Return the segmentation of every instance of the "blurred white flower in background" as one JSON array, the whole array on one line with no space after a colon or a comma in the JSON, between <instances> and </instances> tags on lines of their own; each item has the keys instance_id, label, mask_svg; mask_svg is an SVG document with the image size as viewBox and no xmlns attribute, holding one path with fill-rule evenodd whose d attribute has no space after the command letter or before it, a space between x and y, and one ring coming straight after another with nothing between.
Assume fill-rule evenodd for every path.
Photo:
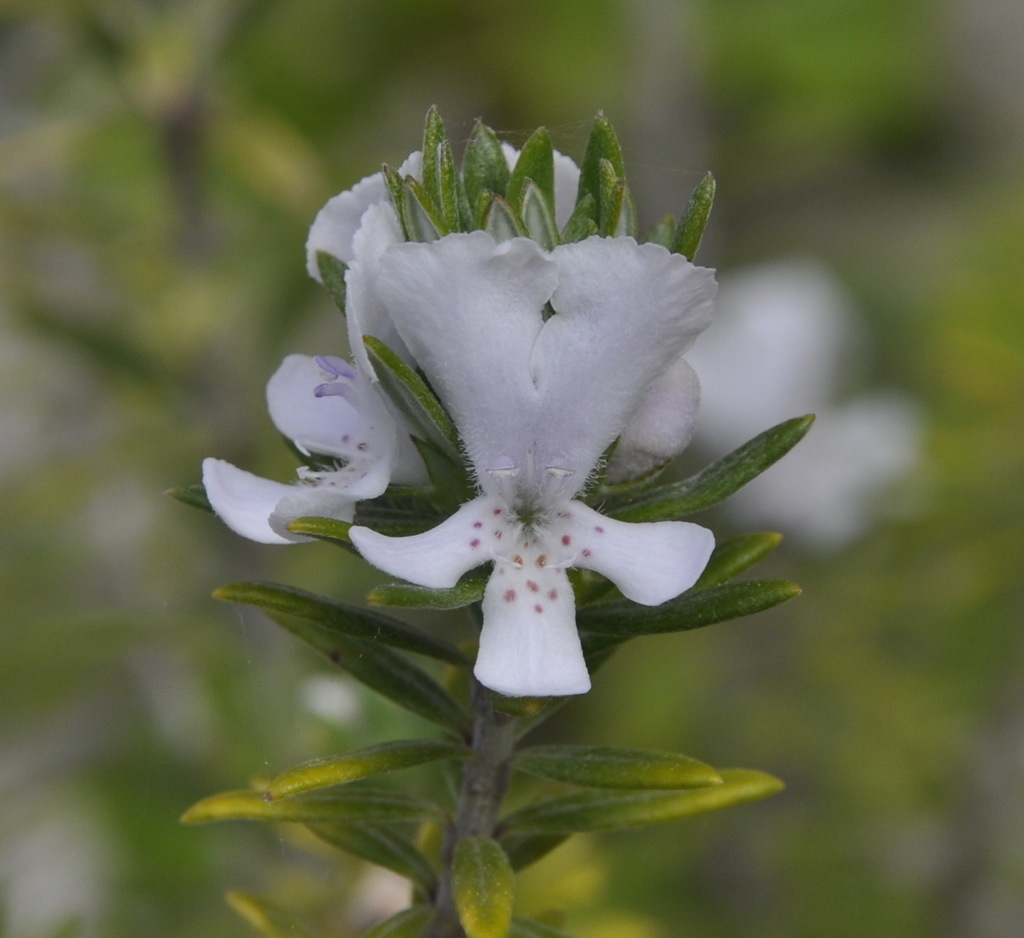
<instances>
[{"instance_id":1,"label":"blurred white flower in background","mask_svg":"<svg viewBox=\"0 0 1024 938\"><path fill-rule=\"evenodd\" d=\"M718 317L687 356L700 378L702 392L697 444L723 454L760 432L788 418L816 412L817 420L809 435L779 463L731 498L725 508L744 523L775 528L816 548L839 549L867 530L878 517L888 491L918 463L921 440L921 416L915 402L905 393L889 389L875 389L844 400L839 395L868 348L853 305L831 273L817 261L790 261L766 264L722 279L717 301Z\"/></svg>"}]
</instances>

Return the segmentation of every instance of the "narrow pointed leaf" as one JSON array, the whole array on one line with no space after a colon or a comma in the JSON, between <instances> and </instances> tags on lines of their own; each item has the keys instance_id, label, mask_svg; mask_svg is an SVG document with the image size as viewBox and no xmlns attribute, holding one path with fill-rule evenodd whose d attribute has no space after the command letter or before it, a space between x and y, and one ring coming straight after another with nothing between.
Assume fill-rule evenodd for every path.
<instances>
[{"instance_id":1,"label":"narrow pointed leaf","mask_svg":"<svg viewBox=\"0 0 1024 938\"><path fill-rule=\"evenodd\" d=\"M409 176L403 181L402 194L402 210L407 224L410 240L421 242L430 242L436 240L449 232L439 209L434 204L425 186L413 177Z\"/></svg>"},{"instance_id":2,"label":"narrow pointed leaf","mask_svg":"<svg viewBox=\"0 0 1024 938\"><path fill-rule=\"evenodd\" d=\"M712 208L716 186L712 173L707 173L695 189L680 221L671 249L692 261L697 252Z\"/></svg>"},{"instance_id":3,"label":"narrow pointed leaf","mask_svg":"<svg viewBox=\"0 0 1024 938\"><path fill-rule=\"evenodd\" d=\"M626 789L678 789L699 788L720 785L723 780L712 767L688 756L667 752L574 745L546 745L521 750L513 758L513 767L535 775L584 787Z\"/></svg>"},{"instance_id":4,"label":"narrow pointed leaf","mask_svg":"<svg viewBox=\"0 0 1024 938\"><path fill-rule=\"evenodd\" d=\"M585 239L598 232L597 220L597 202L595 196L588 193L578 200L573 212L563 228L560 240L564 243L574 243Z\"/></svg>"},{"instance_id":5,"label":"narrow pointed leaf","mask_svg":"<svg viewBox=\"0 0 1024 938\"><path fill-rule=\"evenodd\" d=\"M189 825L232 820L248 820L294 822L309 824L360 821L379 822L419 822L439 817L440 809L426 801L386 790L363 787L342 789L277 801L268 801L263 792L250 789L231 790L207 797L190 807L181 817L181 822Z\"/></svg>"},{"instance_id":6,"label":"narrow pointed leaf","mask_svg":"<svg viewBox=\"0 0 1024 938\"><path fill-rule=\"evenodd\" d=\"M452 870L453 894L460 921L468 938L507 938L511 924L514 889L514 874L508 859L500 845L489 837L472 837L461 840L456 847Z\"/></svg>"},{"instance_id":7,"label":"narrow pointed leaf","mask_svg":"<svg viewBox=\"0 0 1024 938\"><path fill-rule=\"evenodd\" d=\"M436 107L431 107L426 114L422 147L423 189L427 199L432 201L435 209L440 206L439 198L441 185L440 180L441 173L440 169L441 147L447 138L444 124Z\"/></svg>"},{"instance_id":8,"label":"narrow pointed leaf","mask_svg":"<svg viewBox=\"0 0 1024 938\"><path fill-rule=\"evenodd\" d=\"M264 898L248 892L230 891L225 897L230 907L244 920L266 938L314 938L314 933L301 926L287 913L275 904Z\"/></svg>"},{"instance_id":9,"label":"narrow pointed leaf","mask_svg":"<svg viewBox=\"0 0 1024 938\"><path fill-rule=\"evenodd\" d=\"M398 913L361 934L358 938L423 938L427 928L434 915L433 909L426 906L414 906Z\"/></svg>"},{"instance_id":10,"label":"narrow pointed leaf","mask_svg":"<svg viewBox=\"0 0 1024 938\"><path fill-rule=\"evenodd\" d=\"M546 856L566 840L571 835L567 834L523 834L511 833L503 836L501 842L504 849L514 870L518 871L526 868Z\"/></svg>"},{"instance_id":11,"label":"narrow pointed leaf","mask_svg":"<svg viewBox=\"0 0 1024 938\"><path fill-rule=\"evenodd\" d=\"M625 195L625 181L617 175L610 161L602 159L599 164L600 189L598 195L598 225L600 234L607 237L613 236L617 233Z\"/></svg>"},{"instance_id":12,"label":"narrow pointed leaf","mask_svg":"<svg viewBox=\"0 0 1024 938\"><path fill-rule=\"evenodd\" d=\"M722 584L743 572L763 559L776 549L782 540L782 534L765 532L737 536L716 545L708 564L695 585L698 588L705 588Z\"/></svg>"},{"instance_id":13,"label":"narrow pointed leaf","mask_svg":"<svg viewBox=\"0 0 1024 938\"><path fill-rule=\"evenodd\" d=\"M344 314L346 310L346 282L345 277L347 269L347 265L337 258L323 251L318 251L316 255L317 264L323 284L331 294L338 309Z\"/></svg>"},{"instance_id":14,"label":"narrow pointed leaf","mask_svg":"<svg viewBox=\"0 0 1024 938\"><path fill-rule=\"evenodd\" d=\"M440 509L443 502L447 502L448 514L456 510L459 505L471 499L474 493L471 480L464 464L452 454L448 447L442 447L429 440L413 436L412 441L425 467L432 486L432 500Z\"/></svg>"},{"instance_id":15,"label":"narrow pointed leaf","mask_svg":"<svg viewBox=\"0 0 1024 938\"><path fill-rule=\"evenodd\" d=\"M462 173L469 203L475 207L481 194L486 192L501 196L506 196L510 172L500 141L491 129L481 123L477 123L470 136L463 158Z\"/></svg>"},{"instance_id":16,"label":"narrow pointed leaf","mask_svg":"<svg viewBox=\"0 0 1024 938\"><path fill-rule=\"evenodd\" d=\"M546 198L532 180L527 180L523 198L522 215L529 237L539 243L547 250L553 249L558 243L558 231L552 209Z\"/></svg>"},{"instance_id":17,"label":"narrow pointed leaf","mask_svg":"<svg viewBox=\"0 0 1024 938\"><path fill-rule=\"evenodd\" d=\"M781 781L765 773L743 769L725 769L720 772L724 783L719 786L683 791L644 791L640 792L588 791L559 796L524 808L508 818L504 823L510 830L543 833L571 833L621 830L674 821L765 798L778 792L784 787Z\"/></svg>"},{"instance_id":18,"label":"narrow pointed leaf","mask_svg":"<svg viewBox=\"0 0 1024 938\"><path fill-rule=\"evenodd\" d=\"M491 197L480 226L498 242L502 242L520 236L525 236L527 232L525 226L515 211L504 198L495 195Z\"/></svg>"},{"instance_id":19,"label":"narrow pointed leaf","mask_svg":"<svg viewBox=\"0 0 1024 938\"><path fill-rule=\"evenodd\" d=\"M214 597L221 600L256 606L266 611L295 617L325 630L325 635L340 634L377 643L381 643L456 665L466 665L467 659L455 646L435 638L404 622L377 611L334 601L294 587L258 582L240 582L222 586L213 593Z\"/></svg>"},{"instance_id":20,"label":"narrow pointed leaf","mask_svg":"<svg viewBox=\"0 0 1024 938\"><path fill-rule=\"evenodd\" d=\"M399 218L405 240L416 240L412 234L410 222L406 210L403 180L399 174L387 164L383 164L381 169L392 203Z\"/></svg>"},{"instance_id":21,"label":"narrow pointed leaf","mask_svg":"<svg viewBox=\"0 0 1024 938\"><path fill-rule=\"evenodd\" d=\"M212 513L213 509L206 494L205 488L200 482L166 490L164 494L184 504Z\"/></svg>"},{"instance_id":22,"label":"narrow pointed leaf","mask_svg":"<svg viewBox=\"0 0 1024 938\"><path fill-rule=\"evenodd\" d=\"M458 433L451 419L422 377L385 343L375 337L366 335L363 339L372 364L384 389L410 423L413 429L427 439L445 448L453 457L457 458L459 443Z\"/></svg>"},{"instance_id":23,"label":"narrow pointed leaf","mask_svg":"<svg viewBox=\"0 0 1024 938\"><path fill-rule=\"evenodd\" d=\"M460 706L434 679L400 655L381 645L330 633L322 628L291 616L268 613L271 619L318 651L357 680L406 709L442 727L461 733L466 729L468 718Z\"/></svg>"},{"instance_id":24,"label":"narrow pointed leaf","mask_svg":"<svg viewBox=\"0 0 1024 938\"><path fill-rule=\"evenodd\" d=\"M449 231L465 230L469 220L468 202L457 169L449 140L445 140L440 148L438 169L439 173L438 194L441 215Z\"/></svg>"},{"instance_id":25,"label":"narrow pointed leaf","mask_svg":"<svg viewBox=\"0 0 1024 938\"><path fill-rule=\"evenodd\" d=\"M407 583L394 582L375 587L367 596L368 601L373 604L398 607L446 610L461 608L482 600L485 588L491 573L490 567L484 567L471 571L463 576L455 587L447 589L432 589Z\"/></svg>"},{"instance_id":26,"label":"narrow pointed leaf","mask_svg":"<svg viewBox=\"0 0 1024 938\"><path fill-rule=\"evenodd\" d=\"M464 758L472 752L464 746L441 741L417 740L403 740L390 742L353 751L342 756L317 759L291 768L276 776L267 786L266 796L272 799L288 798L308 792L345 784L379 774L439 760Z\"/></svg>"},{"instance_id":27,"label":"narrow pointed leaf","mask_svg":"<svg viewBox=\"0 0 1024 938\"><path fill-rule=\"evenodd\" d=\"M598 114L587 143L582 164L578 191L577 202L587 195L593 196L597 205L601 204L602 171L601 166L602 160L608 160L616 178L625 178L624 162L620 143L610 122L603 114ZM598 223L603 223L603 219L598 218Z\"/></svg>"},{"instance_id":28,"label":"narrow pointed leaf","mask_svg":"<svg viewBox=\"0 0 1024 938\"><path fill-rule=\"evenodd\" d=\"M514 916L508 938L572 938L566 933L540 922Z\"/></svg>"},{"instance_id":29,"label":"narrow pointed leaf","mask_svg":"<svg viewBox=\"0 0 1024 938\"><path fill-rule=\"evenodd\" d=\"M513 208L521 212L524 202L527 181L531 181L535 184L553 212L554 206L554 171L553 150L549 134L543 127L533 133L524 145L509 180L506 198Z\"/></svg>"},{"instance_id":30,"label":"narrow pointed leaf","mask_svg":"<svg viewBox=\"0 0 1024 938\"><path fill-rule=\"evenodd\" d=\"M669 520L708 508L730 496L768 468L793 448L807 433L814 421L813 414L786 421L765 431L689 479L648 490L631 499L607 506L606 513L619 520L635 522Z\"/></svg>"},{"instance_id":31,"label":"narrow pointed leaf","mask_svg":"<svg viewBox=\"0 0 1024 938\"><path fill-rule=\"evenodd\" d=\"M287 527L289 531L318 539L344 548L354 553L358 553L352 544L349 535L352 523L331 518L319 517L302 517L290 522Z\"/></svg>"},{"instance_id":32,"label":"narrow pointed leaf","mask_svg":"<svg viewBox=\"0 0 1024 938\"><path fill-rule=\"evenodd\" d=\"M781 580L751 580L724 584L704 589L692 589L676 599L655 607L641 606L623 599L595 605L580 612L578 619L581 628L600 634L626 636L687 631L760 612L796 597L801 591L796 585Z\"/></svg>"},{"instance_id":33,"label":"narrow pointed leaf","mask_svg":"<svg viewBox=\"0 0 1024 938\"><path fill-rule=\"evenodd\" d=\"M386 825L369 822L354 821L343 823L315 823L307 825L314 834L327 843L377 865L391 870L406 878L429 893L436 885L436 872L422 852L409 840Z\"/></svg>"}]
</instances>

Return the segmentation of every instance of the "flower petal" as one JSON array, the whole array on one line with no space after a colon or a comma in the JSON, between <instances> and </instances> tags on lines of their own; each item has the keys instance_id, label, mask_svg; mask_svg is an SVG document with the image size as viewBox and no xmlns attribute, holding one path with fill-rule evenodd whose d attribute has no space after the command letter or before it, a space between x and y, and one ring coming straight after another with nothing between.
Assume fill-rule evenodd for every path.
<instances>
[{"instance_id":1,"label":"flower petal","mask_svg":"<svg viewBox=\"0 0 1024 938\"><path fill-rule=\"evenodd\" d=\"M378 172L364 178L351 189L332 197L317 215L310 229L306 244L307 270L313 279L322 282L316 256L318 252L325 252L351 266L356 256L354 237L360 227L364 213L372 205L384 202L387 196L387 188L382 174ZM422 170L422 161L418 151L409 156L399 169L400 175L410 174L420 178Z\"/></svg>"},{"instance_id":2,"label":"flower petal","mask_svg":"<svg viewBox=\"0 0 1024 938\"><path fill-rule=\"evenodd\" d=\"M350 346L354 361L363 373L373 379L377 379L363 341L364 336L371 335L383 341L406 361L411 363L411 359L377 290L381 259L388 250L404 241L399 221L389 202L371 206L363 216L362 223L354 239L354 259L346 276L346 322Z\"/></svg>"},{"instance_id":3,"label":"flower petal","mask_svg":"<svg viewBox=\"0 0 1024 938\"><path fill-rule=\"evenodd\" d=\"M557 247L550 256L558 265L558 287L551 299L556 314L548 319L535 345L531 365L536 384L543 398L545 419L538 428L537 459L552 465L558 451L568 451L569 466L582 484L602 452L620 433L653 382L676 360L711 319L715 283L712 271L697 266L655 244L638 245L632 238L594 238Z\"/></svg>"},{"instance_id":4,"label":"flower petal","mask_svg":"<svg viewBox=\"0 0 1024 938\"><path fill-rule=\"evenodd\" d=\"M449 588L455 586L461 576L470 570L494 558L492 547L495 531L500 530L503 535L508 528L504 510L497 500L483 495L466 503L453 515L435 527L420 534L402 537L389 537L360 525L349 530L352 542L368 562L387 573L429 588Z\"/></svg>"},{"instance_id":5,"label":"flower petal","mask_svg":"<svg viewBox=\"0 0 1024 938\"><path fill-rule=\"evenodd\" d=\"M575 622L575 603L571 584L564 570L553 567L539 568L527 556L523 565L499 562L488 582L483 601L483 626L474 674L483 685L507 696L564 696L586 693L591 686Z\"/></svg>"},{"instance_id":6,"label":"flower petal","mask_svg":"<svg viewBox=\"0 0 1024 938\"><path fill-rule=\"evenodd\" d=\"M613 582L627 598L643 605L658 605L677 596L694 584L707 564L714 546L714 536L709 530L692 523L672 521L648 523L629 523L612 520L579 502L571 502L552 525L552 533L561 532L562 544L574 547L578 554L572 566L596 571Z\"/></svg>"},{"instance_id":7,"label":"flower petal","mask_svg":"<svg viewBox=\"0 0 1024 938\"><path fill-rule=\"evenodd\" d=\"M382 173L378 172L364 178L352 188L331 198L318 213L310 229L306 245L308 275L322 283L316 256L318 252L325 252L348 264L354 259L353 238L359 227L362 216L369 206L382 201L387 193Z\"/></svg>"},{"instance_id":8,"label":"flower petal","mask_svg":"<svg viewBox=\"0 0 1024 938\"><path fill-rule=\"evenodd\" d=\"M235 532L257 542L271 544L282 544L293 543L292 539L283 537L271 528L268 520L280 501L294 492L296 487L261 478L221 460L207 457L203 463L203 482L208 499L216 514Z\"/></svg>"},{"instance_id":9,"label":"flower petal","mask_svg":"<svg viewBox=\"0 0 1024 938\"><path fill-rule=\"evenodd\" d=\"M292 440L305 452L351 459L366 453L373 441L379 449L381 436L391 430L383 403L366 393L367 388L358 375L350 381L344 381L348 393L344 396L332 394L317 397L316 389L329 381L329 376L311 356L289 355L268 382L267 397L271 418L279 431Z\"/></svg>"},{"instance_id":10,"label":"flower petal","mask_svg":"<svg viewBox=\"0 0 1024 938\"><path fill-rule=\"evenodd\" d=\"M673 458L685 449L693 436L700 397L700 384L696 373L685 359L681 358L650 385L645 396L629 419L620 437L607 469L607 478L614 482L638 477Z\"/></svg>"},{"instance_id":11,"label":"flower petal","mask_svg":"<svg viewBox=\"0 0 1024 938\"><path fill-rule=\"evenodd\" d=\"M536 243L519 237L499 244L485 232L450 235L430 243L408 243L392 248L382 260L379 290L405 343L452 414L480 477L507 457L521 459L531 446L534 424L540 419L539 400L529 372L530 353L543 324L542 309L556 285L557 270Z\"/></svg>"}]
</instances>

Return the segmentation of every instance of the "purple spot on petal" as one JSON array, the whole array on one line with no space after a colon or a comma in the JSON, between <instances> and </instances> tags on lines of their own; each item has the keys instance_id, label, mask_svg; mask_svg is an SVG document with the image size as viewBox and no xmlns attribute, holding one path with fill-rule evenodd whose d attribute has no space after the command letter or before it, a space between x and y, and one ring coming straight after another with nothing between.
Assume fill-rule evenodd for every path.
<instances>
[{"instance_id":1,"label":"purple spot on petal","mask_svg":"<svg viewBox=\"0 0 1024 938\"><path fill-rule=\"evenodd\" d=\"M474 549L480 546L480 540L475 538L470 543L470 547Z\"/></svg>"},{"instance_id":2,"label":"purple spot on petal","mask_svg":"<svg viewBox=\"0 0 1024 938\"><path fill-rule=\"evenodd\" d=\"M568 535L563 535L561 539L561 543L565 546L569 546L571 542L571 537Z\"/></svg>"},{"instance_id":3,"label":"purple spot on petal","mask_svg":"<svg viewBox=\"0 0 1024 938\"><path fill-rule=\"evenodd\" d=\"M474 522L473 526L476 530L482 527L482 522L478 521Z\"/></svg>"},{"instance_id":4,"label":"purple spot on petal","mask_svg":"<svg viewBox=\"0 0 1024 938\"><path fill-rule=\"evenodd\" d=\"M543 607L538 604L534 606L534 611L539 614L544 612L543 611Z\"/></svg>"},{"instance_id":5,"label":"purple spot on petal","mask_svg":"<svg viewBox=\"0 0 1024 938\"><path fill-rule=\"evenodd\" d=\"M596 533L603 534L605 529L601 526L595 526L594 530L595 530Z\"/></svg>"},{"instance_id":6,"label":"purple spot on petal","mask_svg":"<svg viewBox=\"0 0 1024 938\"><path fill-rule=\"evenodd\" d=\"M516 600L516 595L515 590L509 589L504 592L503 597L504 601L508 602L512 602Z\"/></svg>"},{"instance_id":7,"label":"purple spot on petal","mask_svg":"<svg viewBox=\"0 0 1024 938\"><path fill-rule=\"evenodd\" d=\"M582 549L581 553L583 557L590 557L592 552L588 549Z\"/></svg>"},{"instance_id":8,"label":"purple spot on petal","mask_svg":"<svg viewBox=\"0 0 1024 938\"><path fill-rule=\"evenodd\" d=\"M558 596L558 593L556 589L551 589L548 594L548 598L553 601L557 600Z\"/></svg>"}]
</instances>

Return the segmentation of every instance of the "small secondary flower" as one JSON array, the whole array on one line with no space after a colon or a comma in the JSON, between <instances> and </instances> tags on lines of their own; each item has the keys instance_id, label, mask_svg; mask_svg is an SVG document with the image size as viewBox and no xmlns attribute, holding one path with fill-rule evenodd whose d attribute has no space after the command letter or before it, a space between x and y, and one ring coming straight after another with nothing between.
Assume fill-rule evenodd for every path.
<instances>
[{"instance_id":1,"label":"small secondary flower","mask_svg":"<svg viewBox=\"0 0 1024 938\"><path fill-rule=\"evenodd\" d=\"M422 468L391 408L363 374L341 358L289 355L269 381L266 396L274 425L306 456L316 456L316 466L299 467L297 483L287 484L261 478L220 459L208 458L203 462L203 483L211 506L227 525L241 535L262 543L285 544L310 539L290 532L286 525L300 517L315 516L352 521L357 500L372 498L383 493L391 481L422 482Z\"/></svg>"}]
</instances>

